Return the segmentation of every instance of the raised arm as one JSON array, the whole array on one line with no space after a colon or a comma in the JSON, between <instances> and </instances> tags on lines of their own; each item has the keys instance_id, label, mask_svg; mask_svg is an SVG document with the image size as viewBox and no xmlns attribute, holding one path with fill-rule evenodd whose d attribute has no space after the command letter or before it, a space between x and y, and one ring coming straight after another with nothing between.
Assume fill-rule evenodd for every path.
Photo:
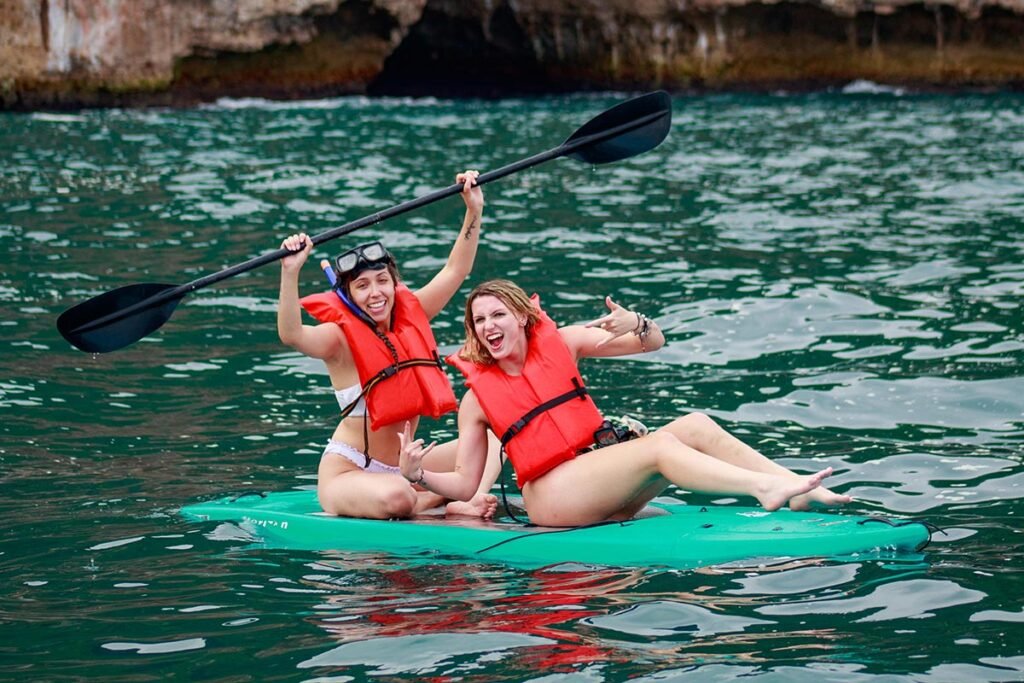
<instances>
[{"instance_id":1,"label":"raised arm","mask_svg":"<svg viewBox=\"0 0 1024 683\"><path fill-rule=\"evenodd\" d=\"M609 295L604 301L609 313L584 325L575 325L564 327L559 330L563 338L573 351L577 359L584 357L610 357L648 352L660 349L665 343L665 338L656 322L640 313L627 309L614 302Z\"/></svg>"},{"instance_id":2,"label":"raised arm","mask_svg":"<svg viewBox=\"0 0 1024 683\"><path fill-rule=\"evenodd\" d=\"M474 184L479 173L470 169L456 176L456 182L465 183L461 194L466 205L466 212L461 229L444 267L424 286L415 292L428 318L431 319L437 315L454 295L472 270L477 251L482 224L482 214L484 203L482 189Z\"/></svg>"},{"instance_id":3,"label":"raised arm","mask_svg":"<svg viewBox=\"0 0 1024 683\"><path fill-rule=\"evenodd\" d=\"M281 260L282 266L277 321L279 337L283 343L313 358L326 359L336 355L345 341L337 326L331 324L312 326L302 324L298 292L298 277L302 267L312 251L312 240L306 235L301 233L289 236L282 242L282 248L296 250L304 243L304 248Z\"/></svg>"},{"instance_id":4,"label":"raised arm","mask_svg":"<svg viewBox=\"0 0 1024 683\"><path fill-rule=\"evenodd\" d=\"M468 501L477 493L486 467L488 444L486 419L474 393L470 389L463 398L458 411L458 436L455 466L453 472L436 472L423 469L422 458L434 448L435 442L425 446L422 439L414 439L410 425L406 423L405 430L401 435L400 468L404 478L448 499Z\"/></svg>"}]
</instances>

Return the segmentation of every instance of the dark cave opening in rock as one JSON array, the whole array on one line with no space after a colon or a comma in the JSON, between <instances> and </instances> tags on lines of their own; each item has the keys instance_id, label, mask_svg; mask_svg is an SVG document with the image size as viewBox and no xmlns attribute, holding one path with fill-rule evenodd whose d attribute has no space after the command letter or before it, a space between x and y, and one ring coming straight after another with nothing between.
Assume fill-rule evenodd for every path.
<instances>
[{"instance_id":1,"label":"dark cave opening in rock","mask_svg":"<svg viewBox=\"0 0 1024 683\"><path fill-rule=\"evenodd\" d=\"M377 95L494 97L564 90L564 83L559 87L548 79L543 68L529 48L531 43L508 6L503 4L487 17L469 15L453 16L427 7L421 18L394 52L386 60L382 71L368 86L368 94Z\"/></svg>"}]
</instances>

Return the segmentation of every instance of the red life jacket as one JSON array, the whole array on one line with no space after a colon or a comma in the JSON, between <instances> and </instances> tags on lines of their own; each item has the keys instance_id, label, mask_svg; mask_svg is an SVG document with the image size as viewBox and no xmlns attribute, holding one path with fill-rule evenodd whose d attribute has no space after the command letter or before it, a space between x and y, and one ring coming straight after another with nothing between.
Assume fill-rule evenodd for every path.
<instances>
[{"instance_id":1,"label":"red life jacket","mask_svg":"<svg viewBox=\"0 0 1024 683\"><path fill-rule=\"evenodd\" d=\"M456 353L448 357L447 362L460 370L480 403L491 429L501 440L515 469L520 486L544 474L558 465L575 457L578 451L594 443L594 434L604 420L587 392L569 348L562 339L555 324L539 307L539 300L535 295L532 299L540 314L540 320L532 327L528 341L527 354L521 376L509 376L495 364L480 365L461 359Z\"/></svg>"},{"instance_id":2,"label":"red life jacket","mask_svg":"<svg viewBox=\"0 0 1024 683\"><path fill-rule=\"evenodd\" d=\"M429 322L416 296L405 285L396 285L392 329L385 334L394 349L394 354L373 328L355 315L333 291L311 295L301 299L300 303L317 321L338 323L351 350L365 396L372 429L377 430L383 426L423 415L436 418L457 408L455 397L447 376L443 369Z\"/></svg>"}]
</instances>

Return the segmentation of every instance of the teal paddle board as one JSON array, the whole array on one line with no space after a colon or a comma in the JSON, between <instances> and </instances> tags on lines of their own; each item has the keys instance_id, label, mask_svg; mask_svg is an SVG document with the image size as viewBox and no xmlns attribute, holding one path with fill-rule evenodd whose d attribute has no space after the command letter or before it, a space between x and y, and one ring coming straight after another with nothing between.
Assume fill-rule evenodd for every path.
<instances>
[{"instance_id":1,"label":"teal paddle board","mask_svg":"<svg viewBox=\"0 0 1024 683\"><path fill-rule=\"evenodd\" d=\"M402 555L442 555L536 567L564 563L616 566L659 566L687 568L747 560L818 557L840 557L884 551L917 551L930 541L930 530L921 522L842 514L782 510L769 513L752 507L680 505L652 505L633 520L566 529L525 526L506 520L446 519L441 512L408 520L387 521L334 517L323 513L312 490L234 496L185 506L179 512L190 521L232 521L257 537L267 547L306 550L380 551Z\"/></svg>"}]
</instances>

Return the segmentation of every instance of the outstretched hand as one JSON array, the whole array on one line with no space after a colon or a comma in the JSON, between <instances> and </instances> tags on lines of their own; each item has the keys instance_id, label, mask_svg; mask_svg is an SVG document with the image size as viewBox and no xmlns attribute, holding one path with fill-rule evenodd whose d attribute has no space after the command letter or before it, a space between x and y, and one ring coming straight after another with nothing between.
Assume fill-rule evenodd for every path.
<instances>
[{"instance_id":1,"label":"outstretched hand","mask_svg":"<svg viewBox=\"0 0 1024 683\"><path fill-rule=\"evenodd\" d=\"M410 482L419 482L423 475L422 459L436 446L436 441L424 446L424 439L414 439L411 423L407 421L404 426L403 431L399 433L400 445L400 455L399 466L401 474Z\"/></svg>"},{"instance_id":2,"label":"outstretched hand","mask_svg":"<svg viewBox=\"0 0 1024 683\"><path fill-rule=\"evenodd\" d=\"M601 329L608 333L606 337L598 342L595 346L599 348L619 337L636 329L638 321L637 315L614 302L610 296L606 296L605 303L610 312L606 315L587 323L584 327Z\"/></svg>"}]
</instances>

